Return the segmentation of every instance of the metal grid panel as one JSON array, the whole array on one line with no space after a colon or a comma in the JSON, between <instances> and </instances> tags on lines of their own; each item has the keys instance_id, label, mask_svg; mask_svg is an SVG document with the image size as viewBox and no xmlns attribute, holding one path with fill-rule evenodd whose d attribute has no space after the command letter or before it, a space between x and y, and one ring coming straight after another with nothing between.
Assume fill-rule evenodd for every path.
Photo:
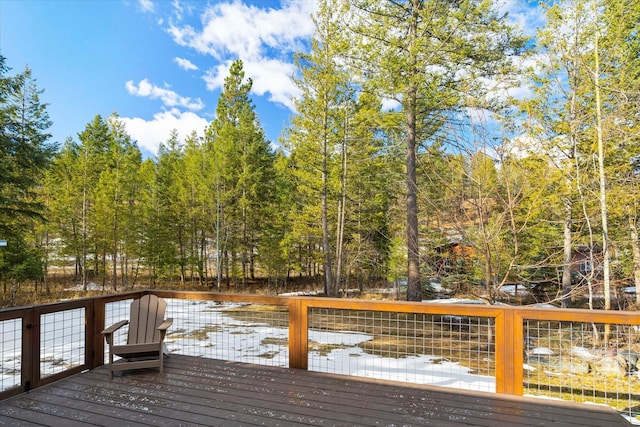
<instances>
[{"instance_id":1,"label":"metal grid panel","mask_svg":"<svg viewBox=\"0 0 640 427\"><path fill-rule=\"evenodd\" d=\"M105 304L105 328L110 326L122 320L129 320L130 312L130 305L133 299L126 299ZM122 344L126 343L127 337L127 325L114 333L114 343L118 344ZM107 344L104 347L104 363L108 363L109 357L109 350ZM115 360L119 359L119 357L115 355Z\"/></svg>"},{"instance_id":2,"label":"metal grid panel","mask_svg":"<svg viewBox=\"0 0 640 427\"><path fill-rule=\"evenodd\" d=\"M492 344L493 318L437 315L339 309L311 308L309 315L309 370L442 386L472 390L495 391L495 349Z\"/></svg>"},{"instance_id":3,"label":"metal grid panel","mask_svg":"<svg viewBox=\"0 0 640 427\"><path fill-rule=\"evenodd\" d=\"M40 371L43 378L83 364L85 363L85 307L50 313L42 314L40 320L40 339L41 343L40 354Z\"/></svg>"},{"instance_id":4,"label":"metal grid panel","mask_svg":"<svg viewBox=\"0 0 640 427\"><path fill-rule=\"evenodd\" d=\"M579 402L608 405L632 417L638 417L640 413L640 331L637 326L573 322L562 322L530 320L525 322L524 394L549 397Z\"/></svg>"},{"instance_id":5,"label":"metal grid panel","mask_svg":"<svg viewBox=\"0 0 640 427\"><path fill-rule=\"evenodd\" d=\"M195 301L175 299L168 299L167 317L173 318L174 322L168 332L166 340L169 351L186 355L275 366L288 367L288 308L282 306L247 303L224 303L209 301Z\"/></svg>"},{"instance_id":6,"label":"metal grid panel","mask_svg":"<svg viewBox=\"0 0 640 427\"><path fill-rule=\"evenodd\" d=\"M0 392L19 386L21 384L22 334L22 318L0 321Z\"/></svg>"}]
</instances>

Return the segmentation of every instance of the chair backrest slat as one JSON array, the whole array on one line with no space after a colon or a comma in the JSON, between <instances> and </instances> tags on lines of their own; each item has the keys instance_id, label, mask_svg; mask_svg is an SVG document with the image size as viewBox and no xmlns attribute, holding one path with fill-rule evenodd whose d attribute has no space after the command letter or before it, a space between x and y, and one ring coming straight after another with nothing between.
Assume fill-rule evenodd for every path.
<instances>
[{"instance_id":1,"label":"chair backrest slat","mask_svg":"<svg viewBox=\"0 0 640 427\"><path fill-rule=\"evenodd\" d=\"M160 333L157 328L163 322L166 309L166 301L150 294L133 301L130 308L130 320L127 344L136 344L156 342L160 342Z\"/></svg>"}]
</instances>

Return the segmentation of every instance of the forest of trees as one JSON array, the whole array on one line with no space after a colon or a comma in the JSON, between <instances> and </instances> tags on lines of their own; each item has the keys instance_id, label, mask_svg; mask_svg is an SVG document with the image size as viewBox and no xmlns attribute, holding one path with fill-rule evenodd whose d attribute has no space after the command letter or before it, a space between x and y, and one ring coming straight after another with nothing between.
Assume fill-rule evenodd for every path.
<instances>
[{"instance_id":1,"label":"forest of trees","mask_svg":"<svg viewBox=\"0 0 640 427\"><path fill-rule=\"evenodd\" d=\"M278 142L266 140L251 99L252 80L245 78L242 61L234 61L216 106L215 117L200 138L196 130L182 141L176 131L165 137L155 158L145 158L117 115L95 117L73 138L54 143L46 130L52 125L30 69L12 75L0 55L0 238L11 243L0 249L0 282L14 290L22 283L35 280L48 290L47 271L63 267L84 287L93 279L116 291L171 282L217 289L242 289L257 279L280 291L294 278L306 278L323 286L327 295L337 296L343 288L407 282L407 300L420 300L429 283L436 280L449 289L481 289L487 302L494 302L505 284L541 287L568 307L574 288L598 286L604 293L604 308L610 309L612 291L622 286L640 286L640 243L637 226L640 191L640 0L561 0L545 6L547 22L533 38L527 39L490 2L477 0L446 1L321 0L314 18L316 30L308 51L297 53L295 81L302 95L294 100L296 112ZM579 271L574 265L578 250L593 268Z\"/></svg>"}]
</instances>

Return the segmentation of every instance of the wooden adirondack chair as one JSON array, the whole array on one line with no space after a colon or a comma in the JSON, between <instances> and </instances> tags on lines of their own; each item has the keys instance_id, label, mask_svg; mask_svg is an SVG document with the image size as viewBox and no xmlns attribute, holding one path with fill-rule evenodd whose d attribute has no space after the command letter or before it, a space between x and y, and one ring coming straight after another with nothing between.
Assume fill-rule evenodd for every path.
<instances>
[{"instance_id":1,"label":"wooden adirondack chair","mask_svg":"<svg viewBox=\"0 0 640 427\"><path fill-rule=\"evenodd\" d=\"M123 320L109 327L102 332L109 347L109 375L111 381L114 371L158 367L161 374L163 370L163 356L168 353L164 344L164 340L167 329L172 325L173 319L164 319L166 308L166 301L154 295L149 294L133 301L130 306L130 320ZM127 344L114 344L114 332L128 324L128 335ZM114 363L114 355L124 358Z\"/></svg>"}]
</instances>

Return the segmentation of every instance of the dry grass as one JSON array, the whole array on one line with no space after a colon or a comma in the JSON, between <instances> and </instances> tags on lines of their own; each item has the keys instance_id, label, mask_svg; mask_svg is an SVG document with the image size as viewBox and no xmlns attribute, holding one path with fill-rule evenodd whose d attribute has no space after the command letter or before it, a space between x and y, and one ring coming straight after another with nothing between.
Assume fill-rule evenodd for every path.
<instances>
[{"instance_id":1,"label":"dry grass","mask_svg":"<svg viewBox=\"0 0 640 427\"><path fill-rule=\"evenodd\" d=\"M48 286L31 282L22 284L14 291L8 282L0 282L0 308L18 307L49 303L71 299L114 294L127 291L149 289L175 290L182 291L217 291L218 288L210 283L202 283L197 280L187 280L184 284L177 280L170 280L153 282L147 278L138 279L135 286L124 286L118 283L118 289L114 291L111 279L104 280L97 278L89 281L104 290L94 291L82 291L76 290L80 281L69 275L64 275L57 272L49 275ZM246 284L229 282L221 284L220 291L226 293L236 293L256 295L275 295L279 293L319 289L320 284L307 278L300 278L296 279L289 279L286 286L272 287L266 279L249 280Z\"/></svg>"}]
</instances>

